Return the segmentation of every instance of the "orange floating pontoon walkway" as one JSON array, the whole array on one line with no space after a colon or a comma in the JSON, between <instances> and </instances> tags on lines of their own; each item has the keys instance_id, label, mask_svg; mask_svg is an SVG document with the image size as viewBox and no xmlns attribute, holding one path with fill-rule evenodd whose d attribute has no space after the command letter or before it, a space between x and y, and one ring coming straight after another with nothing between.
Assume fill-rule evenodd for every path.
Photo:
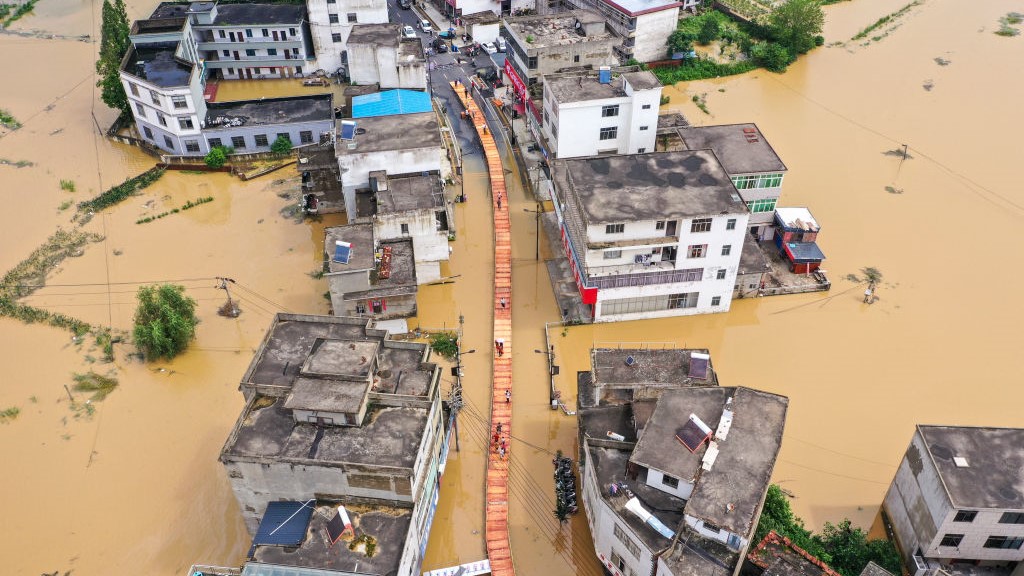
<instances>
[{"instance_id":1,"label":"orange floating pontoon walkway","mask_svg":"<svg viewBox=\"0 0 1024 576\"><path fill-rule=\"evenodd\" d=\"M493 335L495 343L503 342L503 354L494 353L489 442L500 424L505 448L504 458L498 453L493 445L489 445L486 476L485 531L486 547L492 575L497 576L511 576L515 573L511 554L508 524L508 468L511 446L511 423L512 405L507 396L512 390L511 271L511 244L508 202L503 166L493 137L482 113L464 85L452 83L452 88L466 109L482 143L490 178L494 226L495 268L493 304L494 310Z\"/></svg>"}]
</instances>

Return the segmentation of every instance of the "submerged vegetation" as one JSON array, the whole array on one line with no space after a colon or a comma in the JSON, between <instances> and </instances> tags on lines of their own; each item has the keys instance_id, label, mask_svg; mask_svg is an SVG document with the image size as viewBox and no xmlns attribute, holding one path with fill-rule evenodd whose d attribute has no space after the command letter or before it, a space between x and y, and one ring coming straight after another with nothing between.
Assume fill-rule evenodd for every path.
<instances>
[{"instance_id":1,"label":"submerged vegetation","mask_svg":"<svg viewBox=\"0 0 1024 576\"><path fill-rule=\"evenodd\" d=\"M90 401L94 402L104 400L118 385L118 380L110 376L101 375L91 371L84 373L76 373L72 375L75 382L73 389L79 392L91 392Z\"/></svg>"},{"instance_id":2,"label":"submerged vegetation","mask_svg":"<svg viewBox=\"0 0 1024 576\"><path fill-rule=\"evenodd\" d=\"M454 333L444 332L433 334L430 338L430 344L433 350L447 359L451 360L455 358L458 352L458 346L457 337Z\"/></svg>"},{"instance_id":3,"label":"submerged vegetation","mask_svg":"<svg viewBox=\"0 0 1024 576\"><path fill-rule=\"evenodd\" d=\"M32 11L39 0L26 0L20 4L8 3L0 3L0 27L6 28L18 20Z\"/></svg>"},{"instance_id":4,"label":"submerged vegetation","mask_svg":"<svg viewBox=\"0 0 1024 576\"><path fill-rule=\"evenodd\" d=\"M0 108L0 126L12 130L16 130L22 126L20 122L10 113L6 110Z\"/></svg>"},{"instance_id":5,"label":"submerged vegetation","mask_svg":"<svg viewBox=\"0 0 1024 576\"><path fill-rule=\"evenodd\" d=\"M143 218L136 221L136 224L142 224L151 222L165 217L171 214L175 214L195 207L207 203L211 202L215 199L212 197L204 197L194 200L190 200L180 207L156 215Z\"/></svg>"},{"instance_id":6,"label":"submerged vegetation","mask_svg":"<svg viewBox=\"0 0 1024 576\"><path fill-rule=\"evenodd\" d=\"M850 41L857 41L866 38L875 31L893 23L906 14L913 8L922 4L923 0L916 0L904 6L898 10L882 17L872 24L863 29L851 38ZM880 40L886 36L888 32L870 37L870 41L876 41Z\"/></svg>"},{"instance_id":7,"label":"submerged vegetation","mask_svg":"<svg viewBox=\"0 0 1024 576\"><path fill-rule=\"evenodd\" d=\"M16 418L20 413L20 409L17 407L9 407L0 411L0 423L6 423Z\"/></svg>"},{"instance_id":8,"label":"submerged vegetation","mask_svg":"<svg viewBox=\"0 0 1024 576\"><path fill-rule=\"evenodd\" d=\"M172 359L183 351L194 337L198 319L195 314L196 301L185 295L185 288L179 285L164 284L140 287L137 297L139 303L135 313L133 334L135 343L146 359L150 361L161 358Z\"/></svg>"},{"instance_id":9,"label":"submerged vegetation","mask_svg":"<svg viewBox=\"0 0 1024 576\"><path fill-rule=\"evenodd\" d=\"M1015 27L1020 25L1024 20L1024 14L1015 12L1011 12L999 19L1000 27L995 33L995 34L1006 37L1011 37L1019 35L1021 33L1020 29Z\"/></svg>"},{"instance_id":10,"label":"submerged vegetation","mask_svg":"<svg viewBox=\"0 0 1024 576\"><path fill-rule=\"evenodd\" d=\"M134 195L159 179L166 172L161 168L152 168L109 189L93 199L78 204L78 210L82 212L96 212L116 204Z\"/></svg>"},{"instance_id":11,"label":"submerged vegetation","mask_svg":"<svg viewBox=\"0 0 1024 576\"><path fill-rule=\"evenodd\" d=\"M797 57L824 43L824 39L820 34L825 21L819 0L788 0L769 12L759 12L752 22L736 22L717 10L707 10L698 15L681 20L676 31L669 37L669 54L684 57L677 66L658 67L652 70L663 84L739 74L761 67L777 72L784 71ZM718 42L719 56L698 55L694 48L695 44L706 46Z\"/></svg>"}]
</instances>

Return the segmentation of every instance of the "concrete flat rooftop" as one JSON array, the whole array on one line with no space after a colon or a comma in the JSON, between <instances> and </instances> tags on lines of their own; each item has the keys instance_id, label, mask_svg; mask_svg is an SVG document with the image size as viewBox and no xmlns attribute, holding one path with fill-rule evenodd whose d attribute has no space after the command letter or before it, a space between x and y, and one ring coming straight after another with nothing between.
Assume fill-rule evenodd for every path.
<instances>
[{"instance_id":1,"label":"concrete flat rooftop","mask_svg":"<svg viewBox=\"0 0 1024 576\"><path fill-rule=\"evenodd\" d=\"M373 24L357 24L353 25L348 40L348 44L367 44L379 46L399 47L402 25L398 23L375 23Z\"/></svg>"},{"instance_id":2,"label":"concrete flat rooftop","mask_svg":"<svg viewBox=\"0 0 1024 576\"><path fill-rule=\"evenodd\" d=\"M590 225L631 221L680 219L723 214L744 214L747 209L731 180L711 150L692 150L688 151L646 153L642 154L592 157L554 161L552 164L556 186L577 196L585 212L586 221Z\"/></svg>"},{"instance_id":3,"label":"concrete flat rooftop","mask_svg":"<svg viewBox=\"0 0 1024 576\"><path fill-rule=\"evenodd\" d=\"M221 454L222 461L238 458L251 458L300 463L314 461L319 463L356 464L412 469L421 443L425 437L430 408L406 407L379 407L368 410L362 426L336 426L318 427L313 424L297 423L283 398L257 396L242 413Z\"/></svg>"},{"instance_id":4,"label":"concrete flat rooftop","mask_svg":"<svg viewBox=\"0 0 1024 576\"><path fill-rule=\"evenodd\" d=\"M279 25L286 24L296 26L300 25L304 19L306 11L304 5L286 4L218 4L216 17L212 26L255 25ZM255 31L253 40L256 41L261 38L260 31Z\"/></svg>"},{"instance_id":5,"label":"concrete flat rooftop","mask_svg":"<svg viewBox=\"0 0 1024 576\"><path fill-rule=\"evenodd\" d=\"M334 503L318 502L307 530L306 538L299 547L288 547L265 545L256 546L252 560L258 563L328 570L337 572L381 575L396 574L412 518L412 509L344 503L346 510L358 536L367 535L375 540L374 556L369 556L361 549L350 549L349 542L342 540L331 546L327 537L326 524L337 513Z\"/></svg>"},{"instance_id":6,"label":"concrete flat rooftop","mask_svg":"<svg viewBox=\"0 0 1024 576\"><path fill-rule=\"evenodd\" d=\"M635 385L640 384L671 384L681 387L689 385L717 385L718 380L709 358L707 378L696 378L689 375L692 353L710 354L707 349L664 349L660 350L642 349L604 349L592 349L591 356L595 386ZM628 357L632 357L635 361L631 366L626 363Z\"/></svg>"},{"instance_id":7,"label":"concrete flat rooftop","mask_svg":"<svg viewBox=\"0 0 1024 576\"><path fill-rule=\"evenodd\" d=\"M707 443L700 446L696 452L692 452L676 438L676 431L686 423L690 414L694 414L713 430L719 424L726 399L734 392L733 388L712 387L666 390L659 398L655 409L631 456L630 461L649 468L653 468L690 483L697 475Z\"/></svg>"},{"instance_id":8,"label":"concrete flat rooftop","mask_svg":"<svg viewBox=\"0 0 1024 576\"><path fill-rule=\"evenodd\" d=\"M290 387L299 374L302 365L319 339L382 341L385 337L386 331L367 328L368 320L359 318L290 314L277 314L242 380L242 385L261 385Z\"/></svg>"},{"instance_id":9,"label":"concrete flat rooftop","mask_svg":"<svg viewBox=\"0 0 1024 576\"><path fill-rule=\"evenodd\" d=\"M541 49L552 46L560 46L597 40L604 40L613 37L606 27L600 34L580 35L575 26L577 19L584 24L604 23L604 19L597 13L586 10L572 11L541 15L536 15L506 18L503 23L525 42L528 35L533 38L533 42L527 42L523 45L523 49Z\"/></svg>"},{"instance_id":10,"label":"concrete flat rooftop","mask_svg":"<svg viewBox=\"0 0 1024 576\"><path fill-rule=\"evenodd\" d=\"M726 439L717 441L720 452L711 470L703 472L686 505L687 514L710 522L735 534L747 534L752 530L758 507L767 489L781 444L788 405L788 397L737 386L734 390L732 409L734 415L731 428ZM718 423L717 418L713 422L705 421L714 430Z\"/></svg>"},{"instance_id":11,"label":"concrete flat rooftop","mask_svg":"<svg viewBox=\"0 0 1024 576\"><path fill-rule=\"evenodd\" d=\"M355 120L356 132L352 140L344 140L340 138L340 127L335 149L338 156L364 154L370 152L411 150L423 148L436 148L440 151L443 145L435 112L422 112L418 113L360 118Z\"/></svg>"},{"instance_id":12,"label":"concrete flat rooftop","mask_svg":"<svg viewBox=\"0 0 1024 576\"><path fill-rule=\"evenodd\" d=\"M414 175L416 176L392 177L387 178L387 190L376 192L378 204L377 214L395 214L410 211L443 207L444 201L440 179L438 175Z\"/></svg>"},{"instance_id":13,"label":"concrete flat rooftop","mask_svg":"<svg viewBox=\"0 0 1024 576\"><path fill-rule=\"evenodd\" d=\"M600 83L597 72L588 71L569 75L546 75L544 82L545 90L550 90L555 98L560 103L568 103L626 97L624 82L628 81L634 90L645 90L662 86L656 77L650 71L645 71L622 74L614 74L610 83Z\"/></svg>"},{"instance_id":14,"label":"concrete flat rooftop","mask_svg":"<svg viewBox=\"0 0 1024 576\"><path fill-rule=\"evenodd\" d=\"M712 149L729 175L766 172L785 172L787 168L754 123L707 126L691 126L678 130L685 147L690 150ZM748 141L748 135L753 137Z\"/></svg>"},{"instance_id":15,"label":"concrete flat rooftop","mask_svg":"<svg viewBox=\"0 0 1024 576\"><path fill-rule=\"evenodd\" d=\"M391 259L388 278L383 278L380 274L381 270L378 266L378 275L373 282L374 286L382 288L389 287L399 287L411 285L416 286L415 263L414 246L411 238L394 240L382 241L379 248L383 251L385 247L390 248L391 252Z\"/></svg>"},{"instance_id":16,"label":"concrete flat rooftop","mask_svg":"<svg viewBox=\"0 0 1024 576\"><path fill-rule=\"evenodd\" d=\"M924 441L930 456L948 493L954 507L964 508L1024 509L1024 477L1021 473L1024 468L1024 428L997 428L919 425L917 429ZM965 459L968 465L960 467L953 460L958 457Z\"/></svg>"},{"instance_id":17,"label":"concrete flat rooftop","mask_svg":"<svg viewBox=\"0 0 1024 576\"><path fill-rule=\"evenodd\" d=\"M376 247L372 224L366 223L330 227L325 229L324 250L330 272L350 272L360 270L367 270L375 268L375 259L374 255ZM352 244L348 262L344 263L334 260L335 247L338 240Z\"/></svg>"},{"instance_id":18,"label":"concrete flat rooftop","mask_svg":"<svg viewBox=\"0 0 1024 576\"><path fill-rule=\"evenodd\" d=\"M229 129L234 126L274 125L307 122L333 122L334 114L331 94L320 94L316 95L227 102L208 103L205 120L207 129Z\"/></svg>"},{"instance_id":19,"label":"concrete flat rooftop","mask_svg":"<svg viewBox=\"0 0 1024 576\"><path fill-rule=\"evenodd\" d=\"M653 514L669 529L677 531L683 519L682 509L686 501L649 486L641 479L633 480L625 476L630 455L629 450L590 446L589 453L602 499L610 506L622 523L627 525L644 543L650 550L662 550L670 544L671 540L664 537L653 528L643 522L634 514L624 508L629 498L622 492L612 497L607 488L614 483L625 483L647 510Z\"/></svg>"},{"instance_id":20,"label":"concrete flat rooftop","mask_svg":"<svg viewBox=\"0 0 1024 576\"><path fill-rule=\"evenodd\" d=\"M133 48L129 53L124 62L124 71L136 76L141 79L163 88L184 87L188 85L192 70L192 65L180 60L175 57L178 42L144 44Z\"/></svg>"},{"instance_id":21,"label":"concrete flat rooftop","mask_svg":"<svg viewBox=\"0 0 1024 576\"><path fill-rule=\"evenodd\" d=\"M682 6L682 3L674 0L604 0L605 3L630 16L636 16Z\"/></svg>"}]
</instances>

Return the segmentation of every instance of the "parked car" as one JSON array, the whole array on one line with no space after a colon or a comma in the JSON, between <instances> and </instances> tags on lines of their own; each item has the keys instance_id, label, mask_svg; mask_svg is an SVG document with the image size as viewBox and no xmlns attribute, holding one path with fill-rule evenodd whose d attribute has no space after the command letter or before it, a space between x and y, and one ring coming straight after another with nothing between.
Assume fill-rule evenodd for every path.
<instances>
[{"instance_id":1,"label":"parked car","mask_svg":"<svg viewBox=\"0 0 1024 576\"><path fill-rule=\"evenodd\" d=\"M499 73L495 67L483 67L475 69L475 75L488 84L494 87L500 87L502 84Z\"/></svg>"},{"instance_id":2,"label":"parked car","mask_svg":"<svg viewBox=\"0 0 1024 576\"><path fill-rule=\"evenodd\" d=\"M433 31L430 21L423 19L418 22L418 26L420 30L426 33L429 33Z\"/></svg>"},{"instance_id":3,"label":"parked car","mask_svg":"<svg viewBox=\"0 0 1024 576\"><path fill-rule=\"evenodd\" d=\"M495 41L495 46L499 52L505 52L507 48L507 43L504 37L498 36Z\"/></svg>"},{"instance_id":4,"label":"parked car","mask_svg":"<svg viewBox=\"0 0 1024 576\"><path fill-rule=\"evenodd\" d=\"M490 42L481 44L481 48L488 54L493 54L497 52L497 49L494 43Z\"/></svg>"},{"instance_id":5,"label":"parked car","mask_svg":"<svg viewBox=\"0 0 1024 576\"><path fill-rule=\"evenodd\" d=\"M448 52L448 45L443 39L439 38L435 38L431 44L432 48L439 54Z\"/></svg>"},{"instance_id":6,"label":"parked car","mask_svg":"<svg viewBox=\"0 0 1024 576\"><path fill-rule=\"evenodd\" d=\"M403 38L411 38L415 39L417 36L415 31L412 26L405 25L402 30L402 34Z\"/></svg>"},{"instance_id":7,"label":"parked car","mask_svg":"<svg viewBox=\"0 0 1024 576\"><path fill-rule=\"evenodd\" d=\"M454 39L456 36L455 32L451 29L445 31L439 32L437 36L440 38L449 39Z\"/></svg>"},{"instance_id":8,"label":"parked car","mask_svg":"<svg viewBox=\"0 0 1024 576\"><path fill-rule=\"evenodd\" d=\"M408 10L411 9L411 0L398 0L397 4L400 8L404 10Z\"/></svg>"}]
</instances>

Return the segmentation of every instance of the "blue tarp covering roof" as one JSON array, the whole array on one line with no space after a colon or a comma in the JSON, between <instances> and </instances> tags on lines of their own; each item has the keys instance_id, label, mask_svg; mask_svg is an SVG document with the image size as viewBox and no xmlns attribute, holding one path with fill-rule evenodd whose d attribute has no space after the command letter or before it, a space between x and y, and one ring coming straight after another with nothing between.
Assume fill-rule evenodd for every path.
<instances>
[{"instance_id":1,"label":"blue tarp covering roof","mask_svg":"<svg viewBox=\"0 0 1024 576\"><path fill-rule=\"evenodd\" d=\"M798 263L819 262L825 259L825 256L815 242L790 242L785 245L788 254L793 262Z\"/></svg>"},{"instance_id":2,"label":"blue tarp covering roof","mask_svg":"<svg viewBox=\"0 0 1024 576\"><path fill-rule=\"evenodd\" d=\"M352 97L352 117L356 118L428 112L432 110L430 95L424 92L399 89Z\"/></svg>"},{"instance_id":3,"label":"blue tarp covering roof","mask_svg":"<svg viewBox=\"0 0 1024 576\"><path fill-rule=\"evenodd\" d=\"M311 503L278 501L269 503L264 514L257 533L253 540L253 545L269 545L292 546L299 545L305 538L314 508Z\"/></svg>"}]
</instances>

